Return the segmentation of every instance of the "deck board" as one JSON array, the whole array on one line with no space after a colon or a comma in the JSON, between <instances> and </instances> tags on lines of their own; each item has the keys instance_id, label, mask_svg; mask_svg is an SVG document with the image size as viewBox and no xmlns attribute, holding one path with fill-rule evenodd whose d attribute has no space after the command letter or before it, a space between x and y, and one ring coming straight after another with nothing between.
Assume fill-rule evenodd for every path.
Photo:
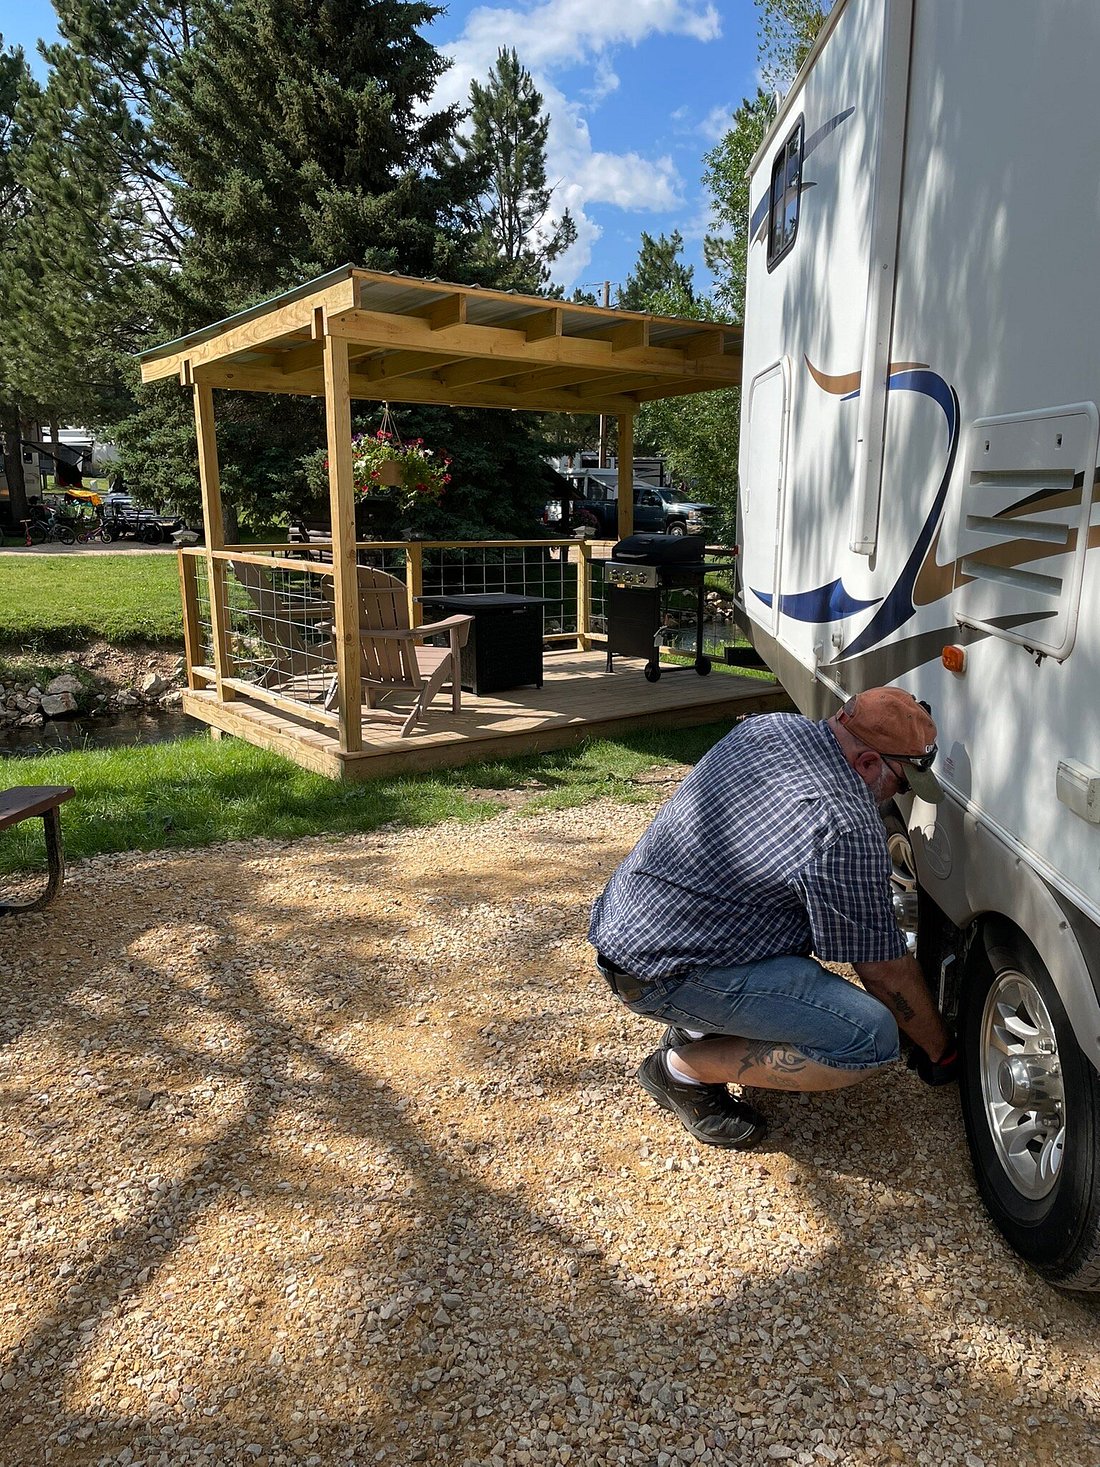
<instances>
[{"instance_id":1,"label":"deck board","mask_svg":"<svg viewBox=\"0 0 1100 1467\"><path fill-rule=\"evenodd\" d=\"M278 752L319 773L346 780L364 780L402 772L454 766L475 760L508 757L560 747L591 737L613 737L646 727L684 727L790 706L788 697L776 681L716 673L700 678L691 667L671 667L656 684L645 681L640 660L617 659L613 673L607 673L604 651L582 652L547 652L543 688L526 687L490 695L463 694L461 713L452 714L446 694L437 698L426 721L411 737L401 739L398 724L379 721L364 710L362 751L343 753L333 730L300 724L284 712L240 697L220 705L213 690L185 692L183 706L187 713L222 730ZM396 697L387 705L398 711L411 705Z\"/></svg>"}]
</instances>

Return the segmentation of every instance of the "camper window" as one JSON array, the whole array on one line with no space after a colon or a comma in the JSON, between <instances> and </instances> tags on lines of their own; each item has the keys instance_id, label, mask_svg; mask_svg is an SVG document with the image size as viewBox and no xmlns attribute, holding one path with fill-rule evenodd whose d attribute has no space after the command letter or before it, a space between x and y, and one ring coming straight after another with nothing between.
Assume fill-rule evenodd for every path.
<instances>
[{"instance_id":1,"label":"camper window","mask_svg":"<svg viewBox=\"0 0 1100 1467\"><path fill-rule=\"evenodd\" d=\"M798 227L804 119L800 118L776 156L772 169L770 195L770 221L767 264L770 271L793 246Z\"/></svg>"}]
</instances>

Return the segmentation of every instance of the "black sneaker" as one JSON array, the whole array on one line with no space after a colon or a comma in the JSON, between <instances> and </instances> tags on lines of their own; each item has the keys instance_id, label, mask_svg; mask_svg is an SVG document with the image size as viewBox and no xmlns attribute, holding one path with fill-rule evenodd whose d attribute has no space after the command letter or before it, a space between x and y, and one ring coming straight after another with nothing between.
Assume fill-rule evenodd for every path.
<instances>
[{"instance_id":1,"label":"black sneaker","mask_svg":"<svg viewBox=\"0 0 1100 1467\"><path fill-rule=\"evenodd\" d=\"M668 1026L657 1048L662 1051L672 1048L677 1049L692 1043L705 1039L726 1037L722 1035L707 1033L698 1036L694 1036L681 1027L675 1026Z\"/></svg>"},{"instance_id":2,"label":"black sneaker","mask_svg":"<svg viewBox=\"0 0 1100 1467\"><path fill-rule=\"evenodd\" d=\"M724 1084L692 1085L679 1082L668 1072L663 1050L657 1050L645 1059L636 1072L636 1079L658 1104L674 1113L692 1136L702 1143L730 1149L749 1149L761 1140L768 1128L764 1116L747 1102L734 1098Z\"/></svg>"}]
</instances>

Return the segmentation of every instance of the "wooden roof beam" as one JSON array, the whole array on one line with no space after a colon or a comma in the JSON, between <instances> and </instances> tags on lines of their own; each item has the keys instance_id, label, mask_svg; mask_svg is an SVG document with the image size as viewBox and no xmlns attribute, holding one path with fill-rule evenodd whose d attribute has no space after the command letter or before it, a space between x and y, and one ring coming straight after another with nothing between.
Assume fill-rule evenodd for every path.
<instances>
[{"instance_id":1,"label":"wooden roof beam","mask_svg":"<svg viewBox=\"0 0 1100 1467\"><path fill-rule=\"evenodd\" d=\"M505 378L515 375L515 363L511 361L503 361L492 359L472 359L455 363L442 369L436 374L440 382L447 388L463 386L479 382ZM575 379L575 372L570 370L570 379Z\"/></svg>"},{"instance_id":2,"label":"wooden roof beam","mask_svg":"<svg viewBox=\"0 0 1100 1467\"><path fill-rule=\"evenodd\" d=\"M328 316L329 334L347 337L351 341L383 348L452 352L456 357L495 358L514 361L518 369L573 364L580 368L634 370L679 378L691 377L694 369L680 349L658 346L623 348L616 353L609 342L589 337L557 336L529 342L519 321L512 327L468 325L445 328L433 333L426 323L406 315L398 316L362 311L350 311ZM730 369L731 381L739 380L739 368Z\"/></svg>"},{"instance_id":3,"label":"wooden roof beam","mask_svg":"<svg viewBox=\"0 0 1100 1467\"><path fill-rule=\"evenodd\" d=\"M543 311L534 312L523 317L518 323L529 343L562 336L563 313L561 308L554 307Z\"/></svg>"},{"instance_id":4,"label":"wooden roof beam","mask_svg":"<svg viewBox=\"0 0 1100 1467\"><path fill-rule=\"evenodd\" d=\"M441 299L417 307L404 314L424 319L433 331L457 325L465 325L467 320L467 298L465 294L456 292Z\"/></svg>"},{"instance_id":5,"label":"wooden roof beam","mask_svg":"<svg viewBox=\"0 0 1100 1467\"><path fill-rule=\"evenodd\" d=\"M711 329L701 331L676 341L675 345L687 359L693 361L702 357L721 356L725 349L725 333L720 330Z\"/></svg>"},{"instance_id":6,"label":"wooden roof beam","mask_svg":"<svg viewBox=\"0 0 1100 1467\"><path fill-rule=\"evenodd\" d=\"M604 370L562 366L542 369L512 376L504 385L521 394L569 386L583 386L587 383L596 383L621 374L617 368Z\"/></svg>"},{"instance_id":7,"label":"wooden roof beam","mask_svg":"<svg viewBox=\"0 0 1100 1467\"><path fill-rule=\"evenodd\" d=\"M609 342L614 353L633 349L648 348L650 344L650 323L646 320L630 320L604 326L591 330L585 331L579 339L590 340L600 340Z\"/></svg>"},{"instance_id":8,"label":"wooden roof beam","mask_svg":"<svg viewBox=\"0 0 1100 1467\"><path fill-rule=\"evenodd\" d=\"M564 389L546 391L535 398L526 398L494 383L471 383L464 387L447 387L432 378L400 379L383 387L356 374L351 375L351 394L354 399L377 401L384 398L389 401L469 407L487 407L528 411L603 412L610 414L636 411L637 403L627 396L610 394L595 402L581 401L577 395Z\"/></svg>"},{"instance_id":9,"label":"wooden roof beam","mask_svg":"<svg viewBox=\"0 0 1100 1467\"><path fill-rule=\"evenodd\" d=\"M393 351L380 356L376 356L359 368L360 374L372 381L388 381L422 372L428 372L455 362L457 356L453 353L437 353L414 351Z\"/></svg>"}]
</instances>

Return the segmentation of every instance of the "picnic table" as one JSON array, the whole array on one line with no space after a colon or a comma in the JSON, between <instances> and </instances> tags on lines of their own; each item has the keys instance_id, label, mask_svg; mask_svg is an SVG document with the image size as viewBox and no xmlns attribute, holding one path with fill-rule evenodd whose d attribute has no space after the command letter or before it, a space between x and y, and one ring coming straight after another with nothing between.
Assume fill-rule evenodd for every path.
<instances>
[{"instance_id":1,"label":"picnic table","mask_svg":"<svg viewBox=\"0 0 1100 1467\"><path fill-rule=\"evenodd\" d=\"M76 793L70 786L32 786L28 787L14 787L0 793L0 831L11 827L26 819L41 816L44 825L48 872L46 889L39 896L24 901L6 901L0 898L0 915L40 910L53 900L64 878L65 866L59 807Z\"/></svg>"}]
</instances>

